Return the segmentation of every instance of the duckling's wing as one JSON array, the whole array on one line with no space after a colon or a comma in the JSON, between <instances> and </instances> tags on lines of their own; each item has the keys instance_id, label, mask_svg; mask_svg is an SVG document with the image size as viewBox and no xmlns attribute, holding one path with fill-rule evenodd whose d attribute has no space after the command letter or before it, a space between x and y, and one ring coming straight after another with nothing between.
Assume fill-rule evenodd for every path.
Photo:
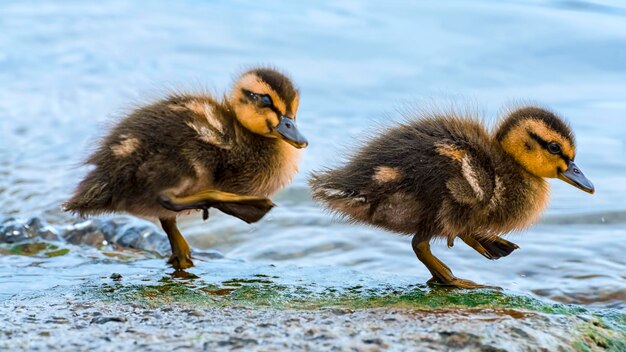
<instances>
[{"instance_id":1,"label":"duckling's wing","mask_svg":"<svg viewBox=\"0 0 626 352\"><path fill-rule=\"evenodd\" d=\"M452 175L446 182L446 186L454 200L461 205L488 205L496 200L501 192L502 183L497 175L492 159L487 151L463 143L453 142L448 140L439 142L435 146L436 150L439 154L448 158L456 171Z\"/></svg>"},{"instance_id":2,"label":"duckling's wing","mask_svg":"<svg viewBox=\"0 0 626 352\"><path fill-rule=\"evenodd\" d=\"M191 100L170 105L171 110L187 112L187 120L186 124L197 133L197 138L208 144L227 150L232 148L233 144L233 138L230 126L225 120L224 116L219 110L217 103L210 101L195 100Z\"/></svg>"}]
</instances>

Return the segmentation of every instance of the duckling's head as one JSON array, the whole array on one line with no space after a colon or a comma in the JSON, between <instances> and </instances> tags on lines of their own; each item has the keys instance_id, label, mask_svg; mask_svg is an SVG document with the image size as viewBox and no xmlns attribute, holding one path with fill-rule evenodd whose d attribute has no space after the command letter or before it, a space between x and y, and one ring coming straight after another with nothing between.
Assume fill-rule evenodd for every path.
<instances>
[{"instance_id":1,"label":"duckling's head","mask_svg":"<svg viewBox=\"0 0 626 352\"><path fill-rule=\"evenodd\" d=\"M558 178L572 185L589 193L594 193L594 186L574 163L576 151L574 136L569 126L559 117L553 113L544 109L536 107L523 107L513 111L506 117L502 121L496 130L496 138L506 152L510 155L530 173L540 177L553 178Z\"/></svg>"},{"instance_id":2,"label":"duckling's head","mask_svg":"<svg viewBox=\"0 0 626 352\"><path fill-rule=\"evenodd\" d=\"M283 74L271 68L254 68L241 75L237 81L231 93L230 101L238 120L245 128L254 133L270 138L277 138L281 139L297 148L302 148L308 145L307 139L300 134L296 127L296 117L299 101L299 93L290 79Z\"/></svg>"}]
</instances>

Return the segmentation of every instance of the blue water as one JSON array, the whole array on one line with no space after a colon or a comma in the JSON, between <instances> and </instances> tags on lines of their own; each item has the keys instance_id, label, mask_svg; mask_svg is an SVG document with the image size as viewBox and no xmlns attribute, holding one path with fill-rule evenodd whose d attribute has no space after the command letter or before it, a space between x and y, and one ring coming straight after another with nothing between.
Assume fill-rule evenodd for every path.
<instances>
[{"instance_id":1,"label":"blue water","mask_svg":"<svg viewBox=\"0 0 626 352\"><path fill-rule=\"evenodd\" d=\"M399 117L397 109L430 104L469 107L492 122L505 107L520 102L535 102L549 107L569 119L578 137L577 163L596 185L597 193L591 196L560 182L553 182L553 198L542 224L511 238L523 249L497 262L488 261L458 243L451 251L440 246L435 249L459 276L535 294L559 301L618 306L626 306L626 122L626 4L616 1L440 1L436 2L376 1L255 2L237 1L49 1L2 1L0 7L0 214L26 217L40 215L59 225L70 221L58 208L87 169L80 164L112 121L137 105L176 90L195 89L225 93L238 73L254 64L273 64L289 73L302 91L298 125L310 142L294 184L274 198L280 206L260 223L250 226L218 214L205 224L196 216L181 225L193 246L223 250L229 257L288 265L339 265L369 271L415 276L417 282L428 280L427 271L415 259L407 239L370 228L344 224L319 209L309 198L305 182L309 170L339 163L339 156L366 135Z\"/></svg>"}]
</instances>

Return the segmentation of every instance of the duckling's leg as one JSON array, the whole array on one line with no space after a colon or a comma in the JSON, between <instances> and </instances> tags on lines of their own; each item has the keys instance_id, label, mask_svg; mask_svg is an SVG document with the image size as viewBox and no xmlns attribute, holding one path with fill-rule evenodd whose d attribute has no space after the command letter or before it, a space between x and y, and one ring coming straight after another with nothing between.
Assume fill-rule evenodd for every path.
<instances>
[{"instance_id":1,"label":"duckling's leg","mask_svg":"<svg viewBox=\"0 0 626 352\"><path fill-rule=\"evenodd\" d=\"M158 199L161 205L167 209L174 211L179 211L191 209L200 209L205 210L213 207L218 209L225 213L239 218L248 223L253 223L259 220L276 205L270 199L262 197L248 196L241 195L214 190L207 190L193 195L182 197L178 197L171 195L161 195Z\"/></svg>"},{"instance_id":2,"label":"duckling's leg","mask_svg":"<svg viewBox=\"0 0 626 352\"><path fill-rule=\"evenodd\" d=\"M167 234L172 250L172 254L168 262L170 264L177 270L183 270L194 266L194 265L191 259L191 251L189 245L179 231L177 227L175 218L159 218L160 222L163 229Z\"/></svg>"},{"instance_id":3,"label":"duckling's leg","mask_svg":"<svg viewBox=\"0 0 626 352\"><path fill-rule=\"evenodd\" d=\"M458 278L454 276L450 268L431 253L429 241L427 240L423 240L423 236L415 235L412 242L413 249L417 257L427 268L434 277L427 282L429 285L436 284L446 286L450 286L467 289L486 288L496 288L489 286L481 285L471 281Z\"/></svg>"},{"instance_id":4,"label":"duckling's leg","mask_svg":"<svg viewBox=\"0 0 626 352\"><path fill-rule=\"evenodd\" d=\"M492 239L487 239L477 238L468 235L460 236L460 237L465 243L474 249L479 253L488 259L495 260L508 255L514 250L520 248L516 244L499 237Z\"/></svg>"}]
</instances>

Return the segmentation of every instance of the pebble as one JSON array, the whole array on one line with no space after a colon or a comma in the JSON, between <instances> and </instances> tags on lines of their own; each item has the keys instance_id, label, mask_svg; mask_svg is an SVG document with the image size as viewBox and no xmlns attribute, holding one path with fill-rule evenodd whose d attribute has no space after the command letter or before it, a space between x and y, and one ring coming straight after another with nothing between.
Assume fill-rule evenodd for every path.
<instances>
[{"instance_id":1,"label":"pebble","mask_svg":"<svg viewBox=\"0 0 626 352\"><path fill-rule=\"evenodd\" d=\"M127 322L128 319L125 317L104 316L97 316L92 319L90 323L93 324L104 324L110 322Z\"/></svg>"},{"instance_id":2,"label":"pebble","mask_svg":"<svg viewBox=\"0 0 626 352\"><path fill-rule=\"evenodd\" d=\"M189 310L183 311L185 312L190 316L200 317L204 317L205 316L204 312L194 309Z\"/></svg>"}]
</instances>

